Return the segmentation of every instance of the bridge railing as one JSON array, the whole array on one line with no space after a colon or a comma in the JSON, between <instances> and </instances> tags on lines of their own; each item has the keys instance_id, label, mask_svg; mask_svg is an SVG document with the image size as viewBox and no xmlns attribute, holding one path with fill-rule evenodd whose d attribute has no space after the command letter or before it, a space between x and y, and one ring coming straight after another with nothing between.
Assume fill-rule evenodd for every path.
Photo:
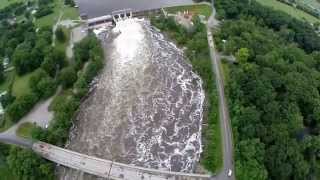
<instances>
[{"instance_id":1,"label":"bridge railing","mask_svg":"<svg viewBox=\"0 0 320 180\"><path fill-rule=\"evenodd\" d=\"M209 180L213 176L209 174L196 174L179 172L175 172L139 167L135 166L111 161L83 154L69 150L55 146L42 142L36 142L33 146L33 150L43 157L47 159L63 165L69 167L76 169L81 170L88 173L107 178L115 179L128 180L137 180L141 179L156 180L174 180L178 179L181 180L188 179Z\"/></svg>"}]
</instances>

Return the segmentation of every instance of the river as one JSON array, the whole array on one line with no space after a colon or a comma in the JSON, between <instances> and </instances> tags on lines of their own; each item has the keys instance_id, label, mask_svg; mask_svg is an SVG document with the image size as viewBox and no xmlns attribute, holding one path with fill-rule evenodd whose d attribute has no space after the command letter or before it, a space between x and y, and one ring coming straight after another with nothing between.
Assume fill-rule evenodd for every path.
<instances>
[{"instance_id":1,"label":"river","mask_svg":"<svg viewBox=\"0 0 320 180\"><path fill-rule=\"evenodd\" d=\"M95 88L88 98L83 102L75 121L75 125L72 130L67 148L82 153L119 162L145 167L174 171L187 172L193 172L199 160L202 151L201 144L201 128L203 113L204 92L202 86L202 81L199 76L192 71L192 66L188 64L182 51L166 38L157 30L153 28L147 20L127 19L118 23L116 27L109 32L106 37L102 39L106 55L106 66L97 81ZM59 168L60 179L68 180L75 179L96 179L96 177L66 168Z\"/></svg>"},{"instance_id":2,"label":"river","mask_svg":"<svg viewBox=\"0 0 320 180\"><path fill-rule=\"evenodd\" d=\"M80 14L85 14L90 18L91 18L104 15L108 15L117 10L127 9L129 8L135 11L147 10L152 9L164 7L182 5L193 4L193 0L76 0L77 3L79 7Z\"/></svg>"}]
</instances>

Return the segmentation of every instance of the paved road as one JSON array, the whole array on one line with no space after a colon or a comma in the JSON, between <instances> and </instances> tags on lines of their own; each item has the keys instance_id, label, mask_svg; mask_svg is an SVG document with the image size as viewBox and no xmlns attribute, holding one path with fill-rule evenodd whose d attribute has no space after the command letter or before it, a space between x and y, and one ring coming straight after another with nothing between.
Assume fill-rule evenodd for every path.
<instances>
[{"instance_id":1,"label":"paved road","mask_svg":"<svg viewBox=\"0 0 320 180\"><path fill-rule=\"evenodd\" d=\"M44 101L37 103L32 109L29 113L19 120L19 122L13 125L8 129L4 132L0 133L0 135L12 135L12 137L16 136L16 132L20 126L21 125L25 123L33 123L40 127L45 128L50 124L50 122L53 118L53 112L51 112L48 110L49 106L53 100L54 97L52 97Z\"/></svg>"},{"instance_id":2,"label":"paved road","mask_svg":"<svg viewBox=\"0 0 320 180\"><path fill-rule=\"evenodd\" d=\"M219 180L235 180L234 171L233 148L233 143L232 130L230 125L230 121L229 114L224 91L224 85L222 72L221 67L221 62L215 47L212 34L211 29L217 26L219 22L215 17L216 12L213 1L213 12L208 21L207 26L207 31L208 41L210 49L210 54L213 68L215 73L216 81L216 85L218 90L219 100L219 109L220 123L222 139L223 151L223 167L219 174L215 177ZM227 174L229 169L232 170L232 176L228 178Z\"/></svg>"},{"instance_id":3,"label":"paved road","mask_svg":"<svg viewBox=\"0 0 320 180\"><path fill-rule=\"evenodd\" d=\"M32 148L33 142L33 141L28 139L22 138L19 137L14 134L9 134L1 133L0 136L0 142L8 144L13 144L19 146L23 148Z\"/></svg>"}]
</instances>

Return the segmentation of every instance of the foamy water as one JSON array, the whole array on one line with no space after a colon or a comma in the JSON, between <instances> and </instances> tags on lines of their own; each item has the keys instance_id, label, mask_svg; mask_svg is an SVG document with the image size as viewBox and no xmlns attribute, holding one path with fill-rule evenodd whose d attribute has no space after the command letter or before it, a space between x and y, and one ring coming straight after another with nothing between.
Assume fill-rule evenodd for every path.
<instances>
[{"instance_id":1,"label":"foamy water","mask_svg":"<svg viewBox=\"0 0 320 180\"><path fill-rule=\"evenodd\" d=\"M201 148L201 126L203 109L204 93L201 79L192 71L192 67L186 62L183 52L170 42L158 31L150 26L149 22L144 20L129 19L119 23L109 34L108 39L104 42L107 58L106 67L103 71L92 94L82 105L68 147L76 151L99 157L135 165L166 170L186 172L192 172L200 158ZM77 172L69 170L62 173L61 179L75 179Z\"/></svg>"}]
</instances>

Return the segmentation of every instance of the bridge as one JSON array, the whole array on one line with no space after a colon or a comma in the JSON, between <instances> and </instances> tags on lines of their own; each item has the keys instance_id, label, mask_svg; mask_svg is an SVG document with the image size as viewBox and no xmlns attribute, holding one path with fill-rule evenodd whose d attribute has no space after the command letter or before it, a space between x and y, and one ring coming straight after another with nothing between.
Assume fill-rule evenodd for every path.
<instances>
[{"instance_id":1,"label":"bridge","mask_svg":"<svg viewBox=\"0 0 320 180\"><path fill-rule=\"evenodd\" d=\"M177 172L165 171L154 169L139 167L131 165L115 162L79 153L49 144L39 141L33 143L32 150L44 158L59 164L91 174L101 177L117 180L211 180L214 178L210 175L206 174L194 174Z\"/></svg>"},{"instance_id":2,"label":"bridge","mask_svg":"<svg viewBox=\"0 0 320 180\"><path fill-rule=\"evenodd\" d=\"M27 148L32 149L36 153L42 157L46 159L56 163L67 167L85 172L89 174L95 175L101 177L114 180L213 180L216 178L211 175L207 174L197 174L177 172L158 170L157 169L145 168L121 163L103 159L83 154L46 143L39 141L31 141L33 140L17 137L16 135L5 133L0 133L0 141L4 143L11 144L19 146L23 148Z\"/></svg>"}]
</instances>

